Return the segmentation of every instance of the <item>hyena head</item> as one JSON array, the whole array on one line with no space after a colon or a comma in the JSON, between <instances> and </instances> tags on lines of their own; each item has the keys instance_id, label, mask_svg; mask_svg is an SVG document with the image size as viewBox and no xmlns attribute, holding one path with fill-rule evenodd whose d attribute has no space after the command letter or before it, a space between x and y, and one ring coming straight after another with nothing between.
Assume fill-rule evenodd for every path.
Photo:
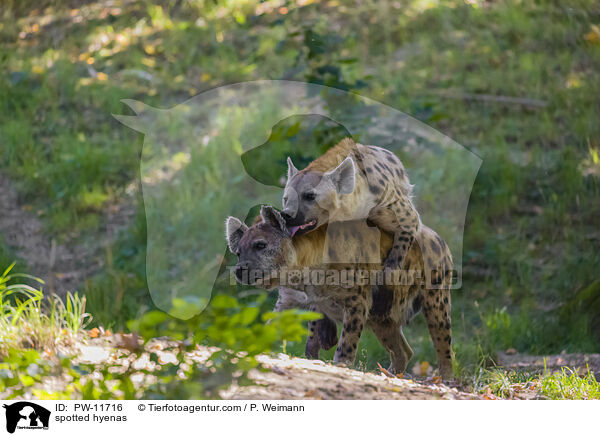
<instances>
[{"instance_id":1,"label":"hyena head","mask_svg":"<svg viewBox=\"0 0 600 436\"><path fill-rule=\"evenodd\" d=\"M281 214L270 206L261 206L261 213L262 222L258 222L249 227L237 218L230 216L226 221L226 238L230 251L238 256L238 261L235 267L235 274L237 281L243 284L257 285L266 288L271 288L277 286L278 281L274 275L276 271L295 261L295 251L292 244L291 235Z\"/></svg>"},{"instance_id":2,"label":"hyena head","mask_svg":"<svg viewBox=\"0 0 600 436\"><path fill-rule=\"evenodd\" d=\"M347 157L341 164L331 171L325 173L307 169L300 171L296 169L289 156L287 160L288 165L287 182L284 190L282 215L292 235L307 233L325 223L334 215L342 200L340 196L352 193L355 187L355 165L351 157Z\"/></svg>"}]
</instances>

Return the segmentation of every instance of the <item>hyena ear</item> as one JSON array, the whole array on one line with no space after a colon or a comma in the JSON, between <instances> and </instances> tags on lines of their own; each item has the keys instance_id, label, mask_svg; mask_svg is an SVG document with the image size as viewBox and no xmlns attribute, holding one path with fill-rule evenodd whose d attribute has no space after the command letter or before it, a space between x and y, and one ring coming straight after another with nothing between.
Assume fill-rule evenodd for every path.
<instances>
[{"instance_id":1,"label":"hyena ear","mask_svg":"<svg viewBox=\"0 0 600 436\"><path fill-rule=\"evenodd\" d=\"M287 174L287 180L290 181L299 171L294 165L290 157L287 157L287 163L288 167Z\"/></svg>"},{"instance_id":2,"label":"hyena ear","mask_svg":"<svg viewBox=\"0 0 600 436\"><path fill-rule=\"evenodd\" d=\"M347 157L340 165L330 172L325 173L325 177L329 178L333 183L338 193L343 194L349 194L353 192L355 187L355 165L353 160L351 157Z\"/></svg>"},{"instance_id":3,"label":"hyena ear","mask_svg":"<svg viewBox=\"0 0 600 436\"><path fill-rule=\"evenodd\" d=\"M233 216L229 216L226 221L226 237L229 248L232 253L237 254L240 240L248 228L243 222Z\"/></svg>"},{"instance_id":4,"label":"hyena ear","mask_svg":"<svg viewBox=\"0 0 600 436\"><path fill-rule=\"evenodd\" d=\"M262 205L260 213L262 218L264 222L269 224L274 227L284 232L286 235L290 235L286 225L285 220L279 212L270 206Z\"/></svg>"}]
</instances>

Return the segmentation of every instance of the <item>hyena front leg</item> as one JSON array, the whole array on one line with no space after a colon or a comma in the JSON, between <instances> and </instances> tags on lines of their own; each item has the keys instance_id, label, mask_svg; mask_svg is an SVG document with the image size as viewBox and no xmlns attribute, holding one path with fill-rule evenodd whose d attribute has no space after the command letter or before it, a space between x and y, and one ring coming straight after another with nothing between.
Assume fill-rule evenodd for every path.
<instances>
[{"instance_id":1,"label":"hyena front leg","mask_svg":"<svg viewBox=\"0 0 600 436\"><path fill-rule=\"evenodd\" d=\"M320 346L317 334L317 321L309 321L308 325L309 335L306 342L305 350L305 354L308 359L318 359L319 357Z\"/></svg>"},{"instance_id":2,"label":"hyena front leg","mask_svg":"<svg viewBox=\"0 0 600 436\"><path fill-rule=\"evenodd\" d=\"M335 322L325 315L321 320L309 321L308 325L309 333L306 344L305 351L306 357L310 359L319 359L319 353L320 349L328 350L337 344L337 327ZM311 310L316 311L312 307Z\"/></svg>"},{"instance_id":3,"label":"hyena front leg","mask_svg":"<svg viewBox=\"0 0 600 436\"><path fill-rule=\"evenodd\" d=\"M321 348L326 350L330 349L338 343L337 330L337 326L335 322L325 315L323 319L317 321L317 334Z\"/></svg>"},{"instance_id":4,"label":"hyena front leg","mask_svg":"<svg viewBox=\"0 0 600 436\"><path fill-rule=\"evenodd\" d=\"M358 297L357 300L343 309L343 328L334 357L334 362L339 363L344 363L353 364L355 359L359 340L366 321L368 311L366 302Z\"/></svg>"}]
</instances>

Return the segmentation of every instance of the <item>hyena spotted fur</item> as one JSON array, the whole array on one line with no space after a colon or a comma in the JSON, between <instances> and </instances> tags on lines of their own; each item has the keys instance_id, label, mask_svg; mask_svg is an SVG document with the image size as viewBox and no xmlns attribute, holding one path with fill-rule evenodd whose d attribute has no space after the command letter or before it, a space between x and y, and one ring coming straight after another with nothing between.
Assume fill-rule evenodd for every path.
<instances>
[{"instance_id":1,"label":"hyena spotted fur","mask_svg":"<svg viewBox=\"0 0 600 436\"><path fill-rule=\"evenodd\" d=\"M401 267L405 257L422 225L419 215L411 200L412 188L404 167L399 158L392 152L383 148L356 143L350 138L345 138L302 170L297 169L288 157L288 174L283 196L283 215L292 233L306 233L328 222L335 222L368 219L382 230L393 234L393 242L384 262L384 267L389 270L395 270Z\"/></svg>"},{"instance_id":2,"label":"hyena spotted fur","mask_svg":"<svg viewBox=\"0 0 600 436\"><path fill-rule=\"evenodd\" d=\"M402 268L413 281L386 285L390 293L372 293L371 283L358 282L351 286L327 283L317 284L300 281L285 285L305 294L307 299L302 302L344 325L334 357L335 362L353 363L361 333L368 324L391 357L390 372L404 372L413 353L401 330L417 312L423 311L437 354L440 375L445 380L452 379L452 361L450 307L450 291L452 279L452 258L446 243L433 231L422 224L417 242L411 246L406 255ZM394 243L394 237L386 232L373 231L364 220L334 223L294 237L281 214L271 207L263 206L261 210L262 222L256 223L249 228L237 218L229 217L226 224L228 246L238 257L235 273L239 282L270 288L280 286L280 276L272 273L288 269L318 271L343 270L382 271L385 257ZM431 265L437 266L431 274L439 289L428 289L424 272ZM329 259L338 255L348 263L329 263Z\"/></svg>"}]
</instances>

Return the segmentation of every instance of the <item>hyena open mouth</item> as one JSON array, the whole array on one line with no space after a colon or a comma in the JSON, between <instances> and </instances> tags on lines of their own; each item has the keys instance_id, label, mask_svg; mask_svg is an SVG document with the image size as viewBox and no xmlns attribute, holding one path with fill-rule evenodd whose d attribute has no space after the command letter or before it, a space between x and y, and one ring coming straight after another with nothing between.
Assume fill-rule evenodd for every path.
<instances>
[{"instance_id":1,"label":"hyena open mouth","mask_svg":"<svg viewBox=\"0 0 600 436\"><path fill-rule=\"evenodd\" d=\"M317 227L317 219L313 219L307 223L297 226L292 226L288 227L289 230L292 236L296 235L296 234L300 235L306 233L307 233L313 230Z\"/></svg>"}]
</instances>

